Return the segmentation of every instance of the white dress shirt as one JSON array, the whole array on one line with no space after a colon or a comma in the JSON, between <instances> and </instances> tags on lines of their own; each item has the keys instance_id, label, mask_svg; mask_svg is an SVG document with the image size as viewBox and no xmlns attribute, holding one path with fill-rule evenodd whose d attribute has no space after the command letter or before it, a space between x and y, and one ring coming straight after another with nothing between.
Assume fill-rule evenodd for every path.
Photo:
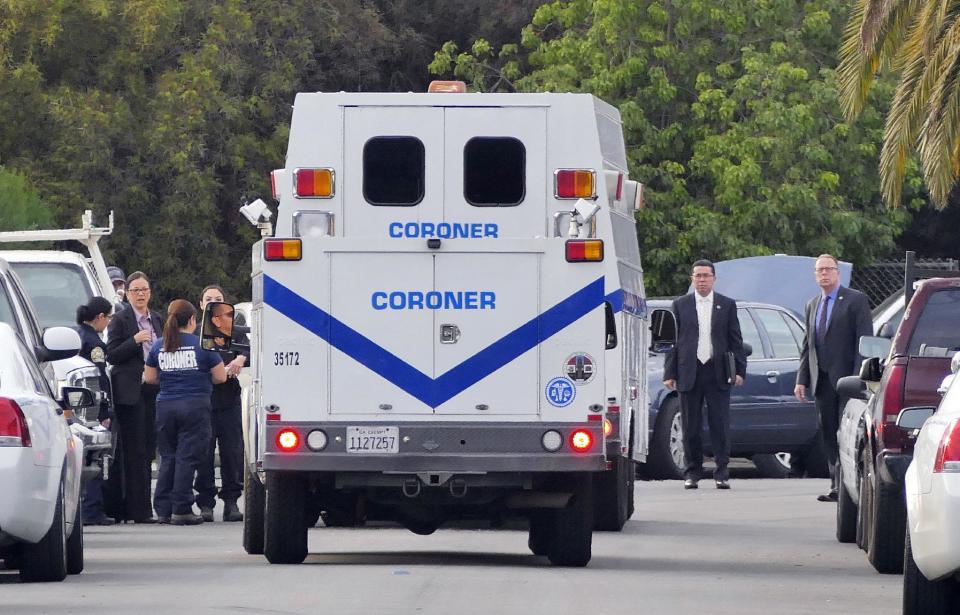
<instances>
[{"instance_id":1,"label":"white dress shirt","mask_svg":"<svg viewBox=\"0 0 960 615\"><path fill-rule=\"evenodd\" d=\"M704 364L708 362L712 356L711 328L714 293L711 291L705 298L694 292L695 296L697 312L699 332L697 350L697 357L699 362Z\"/></svg>"}]
</instances>

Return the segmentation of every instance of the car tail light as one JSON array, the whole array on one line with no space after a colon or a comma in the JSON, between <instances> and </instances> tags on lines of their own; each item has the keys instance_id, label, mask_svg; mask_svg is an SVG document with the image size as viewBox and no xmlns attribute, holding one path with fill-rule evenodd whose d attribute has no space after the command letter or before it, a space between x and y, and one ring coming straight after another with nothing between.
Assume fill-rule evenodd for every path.
<instances>
[{"instance_id":1,"label":"car tail light","mask_svg":"<svg viewBox=\"0 0 960 615\"><path fill-rule=\"evenodd\" d=\"M268 261L300 261L302 258L302 243L300 239L268 239L264 241L264 258Z\"/></svg>"},{"instance_id":2,"label":"car tail light","mask_svg":"<svg viewBox=\"0 0 960 615\"><path fill-rule=\"evenodd\" d=\"M903 448L906 441L904 432L896 424L897 418L903 407L904 390L906 371L906 364L899 359L895 359L887 367L884 374L885 382L883 386L882 411L882 417L877 426L877 437L880 444L880 449L890 452L900 452Z\"/></svg>"},{"instance_id":3,"label":"car tail light","mask_svg":"<svg viewBox=\"0 0 960 615\"><path fill-rule=\"evenodd\" d=\"M31 447L31 440L29 430L25 416L18 404L12 399L0 397L0 447Z\"/></svg>"},{"instance_id":4,"label":"car tail light","mask_svg":"<svg viewBox=\"0 0 960 615\"><path fill-rule=\"evenodd\" d=\"M604 260L604 248L603 241L598 239L593 239L589 240L570 240L566 241L565 254L567 262L598 262Z\"/></svg>"},{"instance_id":5,"label":"car tail light","mask_svg":"<svg viewBox=\"0 0 960 615\"><path fill-rule=\"evenodd\" d=\"M941 439L936 456L933 469L933 473L960 472L960 420L954 420L945 431Z\"/></svg>"},{"instance_id":6,"label":"car tail light","mask_svg":"<svg viewBox=\"0 0 960 615\"><path fill-rule=\"evenodd\" d=\"M596 197L596 177L594 171L583 169L559 169L555 171L555 197L558 199L571 199L586 198L588 199Z\"/></svg>"},{"instance_id":7,"label":"car tail light","mask_svg":"<svg viewBox=\"0 0 960 615\"><path fill-rule=\"evenodd\" d=\"M575 430L570 437L570 445L573 450L579 452L585 452L589 450L593 443L593 437L589 431L583 430Z\"/></svg>"},{"instance_id":8,"label":"car tail light","mask_svg":"<svg viewBox=\"0 0 960 615\"><path fill-rule=\"evenodd\" d=\"M299 445L300 437L297 431L289 428L281 430L278 434L276 440L278 448L283 451L294 451Z\"/></svg>"},{"instance_id":9,"label":"car tail light","mask_svg":"<svg viewBox=\"0 0 960 615\"><path fill-rule=\"evenodd\" d=\"M302 168L294 170L293 179L296 196L299 198L330 198L334 195L335 181L335 177L334 170L330 168Z\"/></svg>"}]
</instances>

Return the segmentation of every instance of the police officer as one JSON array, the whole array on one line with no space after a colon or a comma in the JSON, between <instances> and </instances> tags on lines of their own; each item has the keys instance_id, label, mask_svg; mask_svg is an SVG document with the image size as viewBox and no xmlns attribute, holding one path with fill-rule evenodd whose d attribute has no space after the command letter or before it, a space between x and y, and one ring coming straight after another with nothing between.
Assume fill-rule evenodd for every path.
<instances>
[{"instance_id":1,"label":"police officer","mask_svg":"<svg viewBox=\"0 0 960 615\"><path fill-rule=\"evenodd\" d=\"M112 306L110 301L102 297L94 297L86 304L78 307L76 313L77 330L81 340L80 356L92 362L98 367L100 374L99 383L101 391L105 394L110 394L110 383L106 370L106 344L101 337L111 318ZM82 518L84 525L113 525L115 520L105 514L103 499L103 481L99 475L87 482L83 500ZM102 399L98 416L102 426L109 429L111 421L109 401Z\"/></svg>"},{"instance_id":2,"label":"police officer","mask_svg":"<svg viewBox=\"0 0 960 615\"><path fill-rule=\"evenodd\" d=\"M167 312L167 319L162 338L153 345L145 361L144 382L159 384L156 419L157 433L157 446L161 460L154 497L154 507L160 523L170 523L176 525L193 525L203 523L203 518L193 512L194 501L193 484L196 472L207 450L211 436L210 399L213 384L226 381L226 371L219 353L201 349L199 338L192 333L196 328L196 308L189 302L179 298L170 303Z\"/></svg>"},{"instance_id":3,"label":"police officer","mask_svg":"<svg viewBox=\"0 0 960 615\"><path fill-rule=\"evenodd\" d=\"M247 358L245 354L226 351L219 351L227 373L227 381L213 386L211 401L211 415L212 435L209 446L196 478L197 504L204 520L210 522L214 520L213 511L217 494L214 472L214 452L219 440L221 486L219 497L224 503L222 520L226 522L243 521L243 516L236 503L242 492L243 449L241 415L241 389L237 377ZM200 305L202 311L210 302L224 302L225 293L218 285L210 285L202 290ZM227 310L221 319L230 313L229 306L217 306Z\"/></svg>"}]
</instances>

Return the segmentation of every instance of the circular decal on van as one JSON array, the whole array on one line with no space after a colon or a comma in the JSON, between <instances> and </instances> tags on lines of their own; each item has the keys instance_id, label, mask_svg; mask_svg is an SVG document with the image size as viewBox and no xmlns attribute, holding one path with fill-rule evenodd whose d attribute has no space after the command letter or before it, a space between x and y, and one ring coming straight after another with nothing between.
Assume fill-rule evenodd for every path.
<instances>
[{"instance_id":1,"label":"circular decal on van","mask_svg":"<svg viewBox=\"0 0 960 615\"><path fill-rule=\"evenodd\" d=\"M596 365L592 357L585 353L576 353L567 358L564 365L564 374L577 385L581 385L589 383L594 378L596 371Z\"/></svg>"},{"instance_id":2,"label":"circular decal on van","mask_svg":"<svg viewBox=\"0 0 960 615\"><path fill-rule=\"evenodd\" d=\"M576 389L572 381L564 377L555 377L548 382L545 389L545 395L548 402L555 407L564 407L569 405L574 399L576 395Z\"/></svg>"}]
</instances>

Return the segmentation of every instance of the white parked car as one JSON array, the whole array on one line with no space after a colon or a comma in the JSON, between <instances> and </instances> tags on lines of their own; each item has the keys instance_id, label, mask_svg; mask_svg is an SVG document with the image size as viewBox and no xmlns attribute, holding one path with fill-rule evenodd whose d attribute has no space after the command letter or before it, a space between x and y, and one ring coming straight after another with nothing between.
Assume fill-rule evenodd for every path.
<instances>
[{"instance_id":1,"label":"white parked car","mask_svg":"<svg viewBox=\"0 0 960 615\"><path fill-rule=\"evenodd\" d=\"M930 408L905 408L898 418L898 427L918 430L913 457L905 477L905 492L907 508L907 539L905 543L903 613L907 615L937 615L957 612L960 601L960 379L955 376L960 369L960 352L951 361L952 374L944 380L945 395L935 412Z\"/></svg>"},{"instance_id":2,"label":"white parked car","mask_svg":"<svg viewBox=\"0 0 960 615\"><path fill-rule=\"evenodd\" d=\"M0 495L0 559L4 560L7 568L18 568L23 581L61 581L69 574L77 574L83 570L83 532L80 511L81 472L83 460L83 442L70 431L62 410L37 362L34 349L28 347L10 325L0 322ZM63 356L79 351L80 341L74 330L51 327L44 336L44 344L47 352L54 356ZM92 402L92 393L84 388L64 387L63 392L72 407Z\"/></svg>"}]
</instances>

